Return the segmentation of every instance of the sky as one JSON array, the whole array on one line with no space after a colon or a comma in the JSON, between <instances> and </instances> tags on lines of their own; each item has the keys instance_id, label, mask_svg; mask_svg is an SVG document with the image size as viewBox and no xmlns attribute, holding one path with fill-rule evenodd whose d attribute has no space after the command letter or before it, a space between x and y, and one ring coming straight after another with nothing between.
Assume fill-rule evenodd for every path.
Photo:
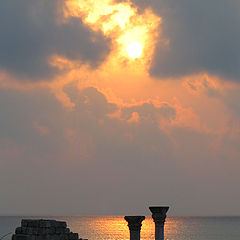
<instances>
[{"instance_id":1,"label":"sky","mask_svg":"<svg viewBox=\"0 0 240 240\"><path fill-rule=\"evenodd\" d=\"M9 0L0 2L0 187L1 194L0 215L149 215L148 205L170 205L169 215L240 215L240 173L240 35L240 0L204 0L198 1L176 0L50 0Z\"/></svg>"}]
</instances>

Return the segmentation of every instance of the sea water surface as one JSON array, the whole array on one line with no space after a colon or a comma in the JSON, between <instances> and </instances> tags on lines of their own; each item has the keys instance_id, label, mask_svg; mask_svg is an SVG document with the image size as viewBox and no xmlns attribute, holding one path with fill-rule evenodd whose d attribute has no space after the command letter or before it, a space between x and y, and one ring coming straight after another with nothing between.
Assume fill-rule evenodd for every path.
<instances>
[{"instance_id":1,"label":"sea water surface","mask_svg":"<svg viewBox=\"0 0 240 240\"><path fill-rule=\"evenodd\" d=\"M167 217L165 228L165 239L168 240L240 240L240 217ZM21 219L37 218L52 219L67 221L68 226L71 230L71 231L79 233L79 237L91 240L125 240L129 239L129 232L126 221L125 221L123 216L95 216L97 217L89 216L76 216L72 217L67 216L63 217L0 217L0 237L5 234L14 231L16 227L20 226ZM143 221L141 232L141 240L147 240L154 239L154 224L150 216ZM11 234L9 236L3 239L10 240L11 238Z\"/></svg>"}]
</instances>

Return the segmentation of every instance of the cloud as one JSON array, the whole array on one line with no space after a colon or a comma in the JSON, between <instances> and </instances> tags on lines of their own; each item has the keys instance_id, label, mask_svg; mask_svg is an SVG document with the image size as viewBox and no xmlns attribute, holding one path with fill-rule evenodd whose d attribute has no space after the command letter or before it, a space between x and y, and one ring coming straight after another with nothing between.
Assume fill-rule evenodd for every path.
<instances>
[{"instance_id":1,"label":"cloud","mask_svg":"<svg viewBox=\"0 0 240 240\"><path fill-rule=\"evenodd\" d=\"M159 32L159 38L152 63L148 58L147 62L151 62L150 72L152 76L161 77L178 77L206 72L230 80L238 81L240 74L239 66L240 52L238 45L240 38L240 31L238 25L240 18L238 13L240 9L239 1L234 0L230 3L223 0L215 1L188 2L183 0L158 1L152 0L147 1L139 0L133 0L143 14L145 8L151 8L160 18L155 17L154 27L149 31L154 41L149 39L150 47L146 50L155 49L155 39ZM81 64L89 64L96 69L108 56L114 40L114 35L110 37L102 32L99 21L94 25L87 25L81 14L69 14L63 21L63 12L64 0L59 1L55 0L50 1L24 0L20 3L16 0L10 0L1 2L0 15L0 30L3 34L0 39L0 69L13 75L20 79L26 79L34 81L45 78L49 78L64 70L50 63L51 57L55 56ZM153 14L143 15L136 13L136 17L141 18L141 24L145 26L147 19L153 18ZM113 6L118 7L123 6L133 11L137 10L134 6L127 4ZM111 24L107 22L101 25L114 27L118 21ZM105 18L104 22L115 17L113 14L112 18ZM161 18L160 28L156 29Z\"/></svg>"},{"instance_id":2,"label":"cloud","mask_svg":"<svg viewBox=\"0 0 240 240\"><path fill-rule=\"evenodd\" d=\"M92 67L96 67L108 56L110 41L98 32L93 32L82 24L81 20L71 17L66 22L61 21L61 10L65 1L53 0L50 1L46 0L24 0L20 2L17 0L1 1L0 14L0 30L1 34L0 43L0 69L16 76L21 79L28 79L35 81L39 79L48 78L59 72L59 69L55 68L48 63L52 55L58 55L69 59L83 63L89 63Z\"/></svg>"},{"instance_id":3,"label":"cloud","mask_svg":"<svg viewBox=\"0 0 240 240\"><path fill-rule=\"evenodd\" d=\"M159 40L150 72L153 76L162 77L177 77L185 75L193 74L205 71L212 74L221 76L229 80L239 81L240 77L240 71L239 67L240 57L240 51L239 47L240 37L240 31L239 27L240 17L239 13L240 9L240 5L238 0L228 1L223 0L215 1L209 1L205 0L199 1L172 0L168 1L158 0L160 1L150 0L148 1L140 0L133 1L142 9L150 7L159 15L162 17L162 26L161 24L162 37L168 40L168 45L164 44L162 39Z\"/></svg>"},{"instance_id":4,"label":"cloud","mask_svg":"<svg viewBox=\"0 0 240 240\"><path fill-rule=\"evenodd\" d=\"M130 106L120 106L107 100L106 96L97 89L92 87L79 90L74 86L68 86L64 90L74 105L72 111L62 106L48 90L39 88L29 91L18 92L4 89L0 90L1 117L0 122L0 187L2 191L2 203L0 209L1 214L118 214L143 212L144 206L160 201L174 206L173 214L189 214L218 213L226 201L231 201L229 207L224 209L228 213L236 213L240 198L233 186L237 189L239 177L237 170L239 166L239 152L238 148L240 139L236 137L231 139L228 132L220 136L211 132L197 131L190 126L186 127L182 124L170 126L169 131L162 131L160 118L172 121L177 121L179 112L175 107L167 103L156 104L148 101L134 104ZM139 116L137 121L129 121L134 112ZM220 194L223 185L228 194ZM116 112L120 112L120 116L111 116ZM228 178L221 177L227 173L229 174ZM230 198L232 193L236 198ZM204 195L211 196L205 199ZM220 203L216 206L216 201Z\"/></svg>"},{"instance_id":5,"label":"cloud","mask_svg":"<svg viewBox=\"0 0 240 240\"><path fill-rule=\"evenodd\" d=\"M216 81L207 75L200 75L198 76L191 76L184 82L184 86L193 94L200 94L205 93L208 97L217 98L221 97L223 91L223 87L220 87L220 85L219 81Z\"/></svg>"},{"instance_id":6,"label":"cloud","mask_svg":"<svg viewBox=\"0 0 240 240\"><path fill-rule=\"evenodd\" d=\"M51 212L55 214L62 209L68 209L64 214L75 213L75 199L77 205L81 205L81 214L99 213L114 211L116 204L121 205L119 201L122 194L132 194L131 186L136 186L135 182L140 176L135 170L136 164L140 165L140 173L148 165L145 161L146 158L156 161L163 155L162 159L166 159L171 143L167 136L155 125L147 121L138 125L137 129L131 124L118 118L112 118L108 115L119 109L116 105L108 102L103 94L94 88L89 88L79 91L75 88L68 90L68 94L75 105L74 111L69 111L61 106L49 92L45 89L27 92L18 92L6 90L1 90L0 99L1 106L0 137L0 155L1 163L0 183L4 198L0 212L17 213L31 212L37 214ZM129 184L124 190L121 186L126 180ZM57 195L59 200L57 205L54 203ZM42 128L45 134L39 134L36 128L42 133ZM18 198L17 202L7 200ZM127 208L127 203L119 209ZM148 172L153 168L150 164ZM69 208L69 200L73 203ZM137 195L142 194L138 189ZM66 201L64 195L69 196ZM166 161L166 167L170 164ZM140 182L145 181L141 177ZM13 177L9 178L10 172ZM131 139L128 134L133 135ZM158 148L159 143L162 147Z\"/></svg>"},{"instance_id":7,"label":"cloud","mask_svg":"<svg viewBox=\"0 0 240 240\"><path fill-rule=\"evenodd\" d=\"M238 31L236 24L239 18L237 14L229 16L238 9L234 0L231 5L220 0L217 7L213 2L202 2L140 0L135 2L141 7L140 12L132 4L114 5L114 13L105 18L101 12L95 21L96 25L87 22L87 16L93 11L97 11L101 3L88 1L97 7L82 8L85 18L81 20L82 12L74 11L62 20L60 12L64 0L28 0L18 1L9 0L1 3L0 14L0 29L4 34L0 39L0 69L6 73L1 73L0 104L0 164L1 214L33 215L56 214L108 214L141 213L146 205L164 203L174 206L173 214L236 214L239 210L240 195L238 190L239 176L239 147L240 141L239 112L239 84L221 81L212 75L219 75L237 80L238 71L236 68ZM126 31L111 20L119 17L118 13L125 13L125 8L137 13L133 19L129 14L127 31L142 26L139 37L145 36L151 40L148 47L153 46L158 34L154 35L157 26L161 23L158 47L151 68L151 74L158 77L181 76L180 81L154 81L145 68L152 61L131 60L127 58L124 46L117 44L117 37L125 35ZM53 76L58 74L51 83L35 82L41 79ZM103 31L104 27L110 28L105 37L98 30ZM156 16L152 11L144 11L149 6L161 17ZM106 1L107 5L111 11L111 1ZM33 82L22 84L25 78ZM225 18L219 17L222 12ZM110 43L112 48L109 56Z\"/></svg>"},{"instance_id":8,"label":"cloud","mask_svg":"<svg viewBox=\"0 0 240 240\"><path fill-rule=\"evenodd\" d=\"M0 140L6 140L17 144L24 148L27 146L32 150L25 152L29 158L29 154L43 156L41 155L51 154L58 150L56 149L66 143L63 137L61 141L57 138L64 135L64 131L60 127L64 121L64 112L62 107L52 94L44 88L27 92L17 92L9 90L1 90L0 99L1 114L0 127L1 131ZM49 113L53 111L55 115ZM54 118L58 116L58 121Z\"/></svg>"},{"instance_id":9,"label":"cloud","mask_svg":"<svg viewBox=\"0 0 240 240\"><path fill-rule=\"evenodd\" d=\"M71 84L64 87L64 91L67 93L70 98L70 99L74 104L76 109L83 112L86 111L90 113L99 118L104 117L109 114L113 113L117 111L117 107L115 104L109 103L108 102L105 96L95 88L93 87L86 88L81 91L80 95L78 89L74 84Z\"/></svg>"},{"instance_id":10,"label":"cloud","mask_svg":"<svg viewBox=\"0 0 240 240\"><path fill-rule=\"evenodd\" d=\"M162 103L159 107L150 102L151 103L144 103L138 106L136 106L126 107L122 109L122 115L125 119L129 120L132 116L133 113L137 113L139 117L139 121L151 121L157 123L158 123L159 119L162 118L168 119L170 120L175 118L176 116L176 110L168 104L166 103Z\"/></svg>"}]
</instances>

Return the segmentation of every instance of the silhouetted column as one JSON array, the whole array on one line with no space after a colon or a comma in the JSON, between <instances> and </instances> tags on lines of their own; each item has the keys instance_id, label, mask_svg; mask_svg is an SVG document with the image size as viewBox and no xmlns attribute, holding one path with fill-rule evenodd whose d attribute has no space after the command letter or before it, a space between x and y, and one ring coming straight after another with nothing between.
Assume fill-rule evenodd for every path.
<instances>
[{"instance_id":1,"label":"silhouetted column","mask_svg":"<svg viewBox=\"0 0 240 240\"><path fill-rule=\"evenodd\" d=\"M152 217L155 223L155 240L164 240L164 225L166 217L166 214L169 208L170 207L149 207L149 208L152 213Z\"/></svg>"},{"instance_id":2,"label":"silhouetted column","mask_svg":"<svg viewBox=\"0 0 240 240\"><path fill-rule=\"evenodd\" d=\"M140 234L142 223L142 222L145 218L145 216L125 216L124 220L125 219L128 223L128 225L130 232L130 240L140 240Z\"/></svg>"}]
</instances>

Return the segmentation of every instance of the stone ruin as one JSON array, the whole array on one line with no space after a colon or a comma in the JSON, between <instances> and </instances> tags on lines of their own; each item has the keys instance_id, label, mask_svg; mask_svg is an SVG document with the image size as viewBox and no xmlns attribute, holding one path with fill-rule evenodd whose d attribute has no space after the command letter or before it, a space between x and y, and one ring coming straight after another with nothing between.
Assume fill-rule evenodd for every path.
<instances>
[{"instance_id":1,"label":"stone ruin","mask_svg":"<svg viewBox=\"0 0 240 240\"><path fill-rule=\"evenodd\" d=\"M36 220L24 219L21 222L21 227L16 228L15 232L12 236L12 240L88 240L86 239L79 238L78 233L74 233L70 231L70 230L67 226L66 222L53 220L48 220L40 219ZM164 226L166 217L166 214L170 207L162 206L148 207L152 213L152 217L155 223L155 240L164 240ZM128 223L130 234L130 240L140 240L140 234L142 223L146 216L125 216L125 219Z\"/></svg>"},{"instance_id":2,"label":"stone ruin","mask_svg":"<svg viewBox=\"0 0 240 240\"><path fill-rule=\"evenodd\" d=\"M81 238L79 239L78 233L74 233L70 231L70 230L67 226L66 222L53 220L49 220L37 219L38 220L23 219L21 222L21 227L16 228L15 232L16 233L12 235L12 240L85 240Z\"/></svg>"},{"instance_id":3,"label":"stone ruin","mask_svg":"<svg viewBox=\"0 0 240 240\"><path fill-rule=\"evenodd\" d=\"M154 207L149 207L149 208L152 213L152 217L155 223L155 240L164 240L164 228L165 220L167 216L166 214L169 209L169 207L167 206L152 206ZM140 240L140 232L141 230L142 222L145 218L145 216L125 216L125 219L128 223L128 225L130 233L130 240Z\"/></svg>"}]
</instances>

